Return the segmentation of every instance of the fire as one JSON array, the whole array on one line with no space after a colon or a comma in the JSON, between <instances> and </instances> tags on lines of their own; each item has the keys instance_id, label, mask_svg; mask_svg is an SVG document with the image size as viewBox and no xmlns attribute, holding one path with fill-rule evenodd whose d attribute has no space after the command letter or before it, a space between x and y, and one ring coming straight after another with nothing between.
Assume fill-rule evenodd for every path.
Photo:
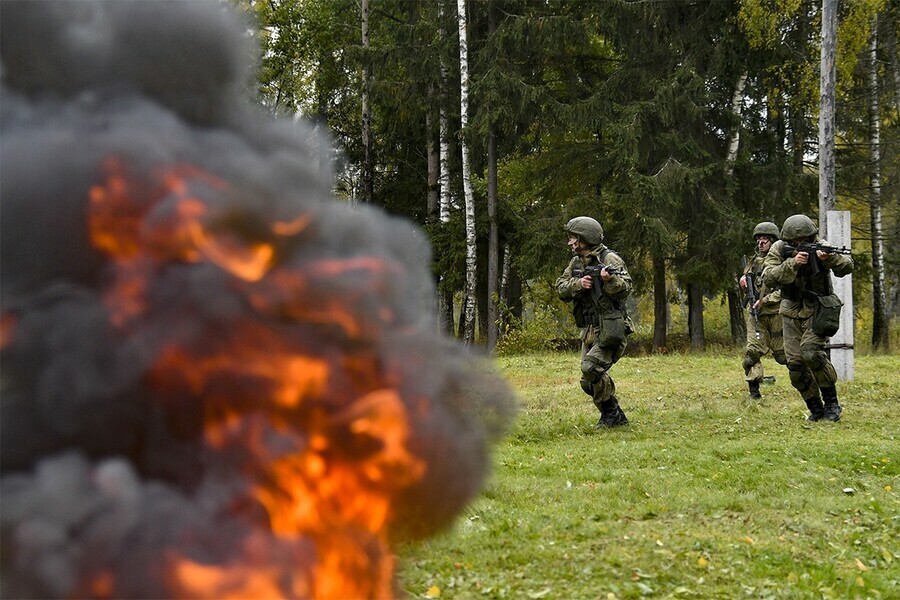
<instances>
[{"instance_id":1,"label":"fire","mask_svg":"<svg viewBox=\"0 0 900 600\"><path fill-rule=\"evenodd\" d=\"M272 534L283 540L312 539L316 557L308 581L292 582L286 591L280 571L209 565L183 556L176 560L172 573L175 588L192 597L273 598L307 596L327 598L390 597L394 564L386 534L393 495L422 478L427 465L408 451L409 421L405 405L384 366L369 356L364 346L376 333L375 327L394 322L395 314L382 307L367 317L345 307L382 292L401 269L376 257L329 258L293 264L280 262L279 243L304 234L313 222L308 214L261 228L248 227L207 200L231 193L222 181L195 168L182 165L141 181L119 159L108 160L106 181L89 190L89 224L94 247L110 256L115 274L105 301L113 324L125 331L151 308L149 293L154 273L171 263L204 264L222 270L252 309L243 321L229 323L229 329L209 331L201 343L183 344L176 335L158 356L148 378L174 412L199 405L204 418L203 437L209 448L222 451L240 447L245 454L250 496L265 509ZM361 349L327 358L315 353L315 342L291 329L297 323L313 326L334 326ZM326 295L310 298L310 291L323 289L336 277L352 277L357 296L335 301Z\"/></svg>"},{"instance_id":2,"label":"fire","mask_svg":"<svg viewBox=\"0 0 900 600\"><path fill-rule=\"evenodd\" d=\"M244 96L254 63L247 21L213 0L158 2L11 2L3 5L3 117L0 121L3 249L0 324L0 494L0 596L12 598L389 598L399 591L392 545L426 537L448 527L479 491L490 468L489 448L507 429L516 408L511 388L464 347L441 335L432 302L435 292L427 238L407 220L387 216L371 206L351 207L330 197L330 151L317 126L271 116Z\"/></svg>"},{"instance_id":3,"label":"fire","mask_svg":"<svg viewBox=\"0 0 900 600\"><path fill-rule=\"evenodd\" d=\"M312 592L301 577L289 577L288 584L278 583L286 578L278 567L237 565L223 566L204 565L188 559L174 559L171 570L172 586L186 597L197 599L222 600L239 600L260 599L275 600L310 597Z\"/></svg>"},{"instance_id":4,"label":"fire","mask_svg":"<svg viewBox=\"0 0 900 600\"><path fill-rule=\"evenodd\" d=\"M13 314L4 312L5 313L0 313L0 349L4 348L12 342L15 332L17 319Z\"/></svg>"}]
</instances>

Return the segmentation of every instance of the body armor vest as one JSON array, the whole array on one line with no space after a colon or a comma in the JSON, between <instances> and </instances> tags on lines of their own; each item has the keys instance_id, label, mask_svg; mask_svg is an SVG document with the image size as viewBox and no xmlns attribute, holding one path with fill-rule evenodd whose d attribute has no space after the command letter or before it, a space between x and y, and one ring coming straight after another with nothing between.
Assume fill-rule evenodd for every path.
<instances>
[{"instance_id":1,"label":"body armor vest","mask_svg":"<svg viewBox=\"0 0 900 600\"><path fill-rule=\"evenodd\" d=\"M810 274L808 265L804 265L799 268L796 279L793 282L782 287L782 294L784 298L799 302L811 296L818 296L830 294L832 288L830 278L830 270L820 263L820 268L819 273L814 276ZM820 260L811 256L810 260Z\"/></svg>"}]
</instances>

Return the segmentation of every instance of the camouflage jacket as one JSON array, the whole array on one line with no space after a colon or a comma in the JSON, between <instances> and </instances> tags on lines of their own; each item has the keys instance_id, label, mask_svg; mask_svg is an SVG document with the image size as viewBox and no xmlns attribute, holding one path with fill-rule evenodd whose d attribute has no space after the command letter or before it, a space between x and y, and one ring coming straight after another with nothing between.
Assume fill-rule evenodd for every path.
<instances>
[{"instance_id":1,"label":"camouflage jacket","mask_svg":"<svg viewBox=\"0 0 900 600\"><path fill-rule=\"evenodd\" d=\"M809 265L797 265L794 255L783 259L782 248L787 244L783 239L774 243L764 261L763 279L765 285L780 288L783 294L779 314L793 318L806 318L812 316L815 309L815 296L830 294L832 290L830 278L832 271L836 277L842 277L852 272L854 264L850 255L832 254L825 260L819 262L820 268L818 274L812 275ZM826 240L817 240L818 244L829 245ZM810 260L819 260L811 257Z\"/></svg>"},{"instance_id":2,"label":"camouflage jacket","mask_svg":"<svg viewBox=\"0 0 900 600\"><path fill-rule=\"evenodd\" d=\"M780 288L776 287L766 286L763 282L762 272L764 268L764 261L767 254L757 252L753 259L747 265L742 275L752 274L755 295L762 300L759 307L759 315L778 314L782 298L782 294Z\"/></svg>"},{"instance_id":3,"label":"camouflage jacket","mask_svg":"<svg viewBox=\"0 0 900 600\"><path fill-rule=\"evenodd\" d=\"M632 279L622 258L602 244L592 249L584 259L578 256L573 257L563 273L556 281L556 287L559 297L565 301L573 301L588 315L597 313L601 314L615 310L625 310L625 302L632 289ZM620 272L608 281L603 282L600 300L595 307L591 295L591 290L582 289L580 279L572 275L572 271L595 265L613 266Z\"/></svg>"}]
</instances>

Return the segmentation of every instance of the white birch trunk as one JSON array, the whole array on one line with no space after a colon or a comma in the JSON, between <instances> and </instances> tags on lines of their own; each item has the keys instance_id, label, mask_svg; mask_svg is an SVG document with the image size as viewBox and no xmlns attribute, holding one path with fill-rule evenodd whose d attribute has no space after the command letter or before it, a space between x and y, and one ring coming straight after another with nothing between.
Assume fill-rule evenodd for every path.
<instances>
[{"instance_id":1,"label":"white birch trunk","mask_svg":"<svg viewBox=\"0 0 900 600\"><path fill-rule=\"evenodd\" d=\"M497 211L498 195L496 138L491 132L488 144L488 208L489 230L488 256L487 309L487 348L490 353L495 349L499 335L498 279L499 239L499 232L497 220Z\"/></svg>"},{"instance_id":2,"label":"white birch trunk","mask_svg":"<svg viewBox=\"0 0 900 600\"><path fill-rule=\"evenodd\" d=\"M740 120L744 96L744 90L748 76L748 72L744 72L739 79L735 86L732 101L732 112L737 118L737 123L731 136L725 162L725 173L726 177L730 177L733 173L735 160L736 162L739 147L741 124Z\"/></svg>"},{"instance_id":3,"label":"white birch trunk","mask_svg":"<svg viewBox=\"0 0 900 600\"><path fill-rule=\"evenodd\" d=\"M878 68L877 56L878 40L877 16L873 21L869 58L870 130L870 210L873 280L873 324L872 343L875 348L888 348L890 337L888 333L889 315L887 309L885 286L885 271L881 187L881 148L880 133L881 115L879 97Z\"/></svg>"},{"instance_id":4,"label":"white birch trunk","mask_svg":"<svg viewBox=\"0 0 900 600\"><path fill-rule=\"evenodd\" d=\"M368 0L361 0L361 33L363 50L364 54L362 76L361 107L361 130L361 134L364 154L363 159L363 167L362 182L363 186L362 199L364 203L372 203L374 186L373 180L374 174L372 152L371 129L371 118L372 114L369 102L370 70L368 64L369 33L368 28L369 13Z\"/></svg>"},{"instance_id":5,"label":"white birch trunk","mask_svg":"<svg viewBox=\"0 0 900 600\"><path fill-rule=\"evenodd\" d=\"M450 221L450 211L451 199L449 165L450 146L449 141L449 127L446 106L442 101L439 110L439 135L440 139L439 146L439 187L440 191L439 216L441 222L446 223ZM443 98L447 97L447 79L448 69L442 58L440 68L441 94ZM439 5L439 20L442 24L439 31L440 39L444 40L445 34L443 24L444 6L442 0Z\"/></svg>"},{"instance_id":6,"label":"white birch trunk","mask_svg":"<svg viewBox=\"0 0 900 600\"><path fill-rule=\"evenodd\" d=\"M464 298L464 344L469 345L474 344L475 331L476 273L477 266L474 197L471 182L467 135L468 115L468 75L466 5L465 0L457 0L459 35L460 73L461 139L462 175L465 200L466 258L466 282Z\"/></svg>"},{"instance_id":7,"label":"white birch trunk","mask_svg":"<svg viewBox=\"0 0 900 600\"><path fill-rule=\"evenodd\" d=\"M440 223L448 223L450 219L450 208L452 201L450 182L449 154L450 156L449 129L446 101L449 95L447 90L448 68L442 54L440 66L440 87L439 94L441 98L439 106L439 217ZM454 321L453 292L449 290L440 290L439 295L439 314L440 330L452 336L454 332ZM439 0L438 4L439 18L439 35L442 43L447 34L444 25L444 5L447 0Z\"/></svg>"},{"instance_id":8,"label":"white birch trunk","mask_svg":"<svg viewBox=\"0 0 900 600\"><path fill-rule=\"evenodd\" d=\"M508 296L508 289L511 265L510 245L508 241L504 243L503 255L503 259L501 271L500 290L499 294L502 301L504 303L508 306L509 299Z\"/></svg>"},{"instance_id":9,"label":"white birch trunk","mask_svg":"<svg viewBox=\"0 0 900 600\"><path fill-rule=\"evenodd\" d=\"M827 213L835 208L835 129L834 125L835 113L836 57L837 17L837 0L823 0L822 7L820 78L819 152L819 229L822 237L828 239L827 220Z\"/></svg>"}]
</instances>

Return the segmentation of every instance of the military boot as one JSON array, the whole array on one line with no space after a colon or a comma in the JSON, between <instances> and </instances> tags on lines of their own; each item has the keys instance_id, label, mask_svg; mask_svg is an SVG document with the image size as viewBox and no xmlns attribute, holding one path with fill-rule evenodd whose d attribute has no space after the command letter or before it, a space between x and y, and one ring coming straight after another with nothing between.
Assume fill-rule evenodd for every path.
<instances>
[{"instance_id":1,"label":"military boot","mask_svg":"<svg viewBox=\"0 0 900 600\"><path fill-rule=\"evenodd\" d=\"M823 413L824 419L835 422L839 421L842 411L842 409L838 402L836 391L835 387L823 388L821 390L824 404Z\"/></svg>"},{"instance_id":2,"label":"military boot","mask_svg":"<svg viewBox=\"0 0 900 600\"><path fill-rule=\"evenodd\" d=\"M753 381L748 381L749 393L751 399L761 399L760 386L760 380L751 380Z\"/></svg>"},{"instance_id":3,"label":"military boot","mask_svg":"<svg viewBox=\"0 0 900 600\"><path fill-rule=\"evenodd\" d=\"M806 404L810 411L810 415L807 417L807 421L815 422L823 419L825 415L823 403L821 398L817 396L817 397L805 400Z\"/></svg>"},{"instance_id":4,"label":"military boot","mask_svg":"<svg viewBox=\"0 0 900 600\"><path fill-rule=\"evenodd\" d=\"M594 429L610 428L628 424L628 420L624 412L618 404L618 400L616 396L612 396L608 399L600 403L601 417Z\"/></svg>"}]
</instances>

